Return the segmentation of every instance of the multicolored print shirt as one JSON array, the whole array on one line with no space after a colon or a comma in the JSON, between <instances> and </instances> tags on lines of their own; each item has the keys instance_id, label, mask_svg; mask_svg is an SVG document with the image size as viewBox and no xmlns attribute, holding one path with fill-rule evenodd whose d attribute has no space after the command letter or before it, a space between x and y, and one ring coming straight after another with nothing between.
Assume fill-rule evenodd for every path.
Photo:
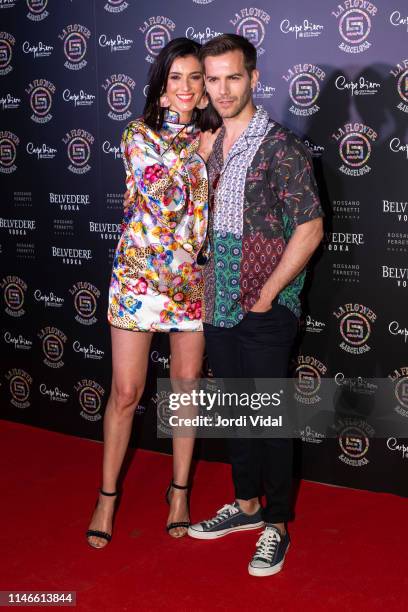
<instances>
[{"instance_id":1,"label":"multicolored print shirt","mask_svg":"<svg viewBox=\"0 0 408 612\"><path fill-rule=\"evenodd\" d=\"M216 141L208 163L210 198L210 213L209 236L212 256L204 270L205 301L205 322L220 327L231 327L238 324L259 298L261 289L280 261L286 245L297 226L323 215L314 178L309 154L301 141L287 129L270 119L266 111L259 105L247 128L231 148L224 163L222 146L225 132L223 127ZM302 272L279 293L278 302L291 310L296 316L300 315L300 295L306 272Z\"/></svg>"},{"instance_id":2,"label":"multicolored print shirt","mask_svg":"<svg viewBox=\"0 0 408 612\"><path fill-rule=\"evenodd\" d=\"M108 320L112 326L133 331L202 331L203 286L202 267L197 261L197 254L206 250L205 241L207 232L208 210L208 183L205 163L196 153L199 143L199 130L194 124L184 125L179 122L177 113L167 111L162 128L156 132L139 119L129 123L123 134L121 148L126 171L127 201L128 208L122 225L123 233L116 248L109 293Z\"/></svg>"}]
</instances>

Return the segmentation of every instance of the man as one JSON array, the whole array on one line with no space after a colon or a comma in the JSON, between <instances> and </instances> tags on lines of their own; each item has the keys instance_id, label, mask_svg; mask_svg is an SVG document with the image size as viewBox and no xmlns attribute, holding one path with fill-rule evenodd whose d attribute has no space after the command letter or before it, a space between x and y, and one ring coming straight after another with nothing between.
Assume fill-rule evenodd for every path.
<instances>
[{"instance_id":1,"label":"man","mask_svg":"<svg viewBox=\"0 0 408 612\"><path fill-rule=\"evenodd\" d=\"M306 265L322 238L322 214L309 155L300 140L289 131L270 119L264 108L254 106L252 96L259 74L256 68L256 50L248 40L235 34L224 34L213 39L202 47L207 92L213 105L223 119L223 125L211 152L203 140L199 152L208 162L211 207L212 211L209 234L213 254L204 272L205 288L205 336L210 366L216 378L283 378L287 376L289 357L296 334L300 307L299 294L303 285ZM290 505L293 443L291 439L231 438L228 442L236 500L223 506L213 518L189 527L189 536L201 539L213 539L238 531L264 527L248 569L250 575L263 576L276 574L282 567L289 544L286 522L293 517ZM259 502L261 483L265 491L267 506L262 509Z\"/></svg>"}]
</instances>

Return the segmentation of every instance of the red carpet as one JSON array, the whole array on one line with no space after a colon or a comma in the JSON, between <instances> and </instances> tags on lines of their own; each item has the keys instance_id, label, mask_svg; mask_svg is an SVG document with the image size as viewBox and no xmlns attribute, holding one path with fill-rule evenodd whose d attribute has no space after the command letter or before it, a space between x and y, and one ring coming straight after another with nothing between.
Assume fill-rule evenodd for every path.
<instances>
[{"instance_id":1,"label":"red carpet","mask_svg":"<svg viewBox=\"0 0 408 612\"><path fill-rule=\"evenodd\" d=\"M124 495L117 514L113 540L105 550L93 550L87 545L84 535L96 498L102 452L101 444L0 420L0 442L2 451L1 516L1 557L0 590L73 590L77 592L77 610L141 611L160 610L239 610L268 609L276 611L329 611L404 610L407 605L408 581L406 567L406 550L408 541L407 500L396 496L344 489L303 482L297 502L297 519L290 528L292 543L283 571L274 577L254 578L247 575L247 564L254 549L256 533L235 534L211 543L189 539L174 540L165 533L166 508L163 496L171 471L171 457L145 451L136 451L124 483ZM198 465L192 499L192 520L204 518L233 497L228 465L202 462Z\"/></svg>"}]
</instances>

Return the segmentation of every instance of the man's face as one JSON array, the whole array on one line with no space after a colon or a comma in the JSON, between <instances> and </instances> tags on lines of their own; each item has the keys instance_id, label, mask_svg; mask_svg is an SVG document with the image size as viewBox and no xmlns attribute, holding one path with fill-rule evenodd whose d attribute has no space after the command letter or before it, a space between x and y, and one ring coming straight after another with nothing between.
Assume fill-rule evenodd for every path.
<instances>
[{"instance_id":1,"label":"man's face","mask_svg":"<svg viewBox=\"0 0 408 612\"><path fill-rule=\"evenodd\" d=\"M206 89L213 105L221 117L225 119L236 117L251 101L252 88L256 85L258 78L258 70L253 70L251 78L245 68L243 51L238 50L234 50L218 56L212 56L206 57L204 61Z\"/></svg>"}]
</instances>

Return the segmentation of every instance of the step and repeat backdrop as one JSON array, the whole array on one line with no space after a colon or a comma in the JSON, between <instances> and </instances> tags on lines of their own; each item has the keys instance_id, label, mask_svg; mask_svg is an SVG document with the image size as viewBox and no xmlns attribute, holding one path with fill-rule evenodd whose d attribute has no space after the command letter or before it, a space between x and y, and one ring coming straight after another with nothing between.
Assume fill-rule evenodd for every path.
<instances>
[{"instance_id":1,"label":"step and repeat backdrop","mask_svg":"<svg viewBox=\"0 0 408 612\"><path fill-rule=\"evenodd\" d=\"M129 119L140 114L145 101L147 72L161 48L173 37L185 36L202 43L223 32L236 32L250 39L257 48L261 77L254 98L278 121L295 131L311 150L326 215L324 243L314 261L306 289L299 345L292 364L298 399L306 409L320 401L319 387L323 378L334 378L340 388L356 396L355 408L361 401L361 418L344 423L335 439L311 426L302 429L297 447L297 469L300 476L320 481L408 495L406 473L408 442L397 434L381 438L363 416L376 390L371 378L383 378L393 382L388 411L408 419L408 313L407 304L408 264L408 10L404 0L308 0L258 0L252 5L239 0L0 0L0 232L1 350L0 381L1 417L92 439L102 440L102 420L110 385L110 338L106 318L108 285L115 246L119 238L124 187L124 170L118 147L122 131ZM151 353L147 388L136 412L132 444L169 452L170 440L157 439L156 414L163 400L155 388L156 377L169 376L168 338L157 334ZM226 459L222 440L205 440L197 442L197 456L208 459Z\"/></svg>"}]
</instances>

